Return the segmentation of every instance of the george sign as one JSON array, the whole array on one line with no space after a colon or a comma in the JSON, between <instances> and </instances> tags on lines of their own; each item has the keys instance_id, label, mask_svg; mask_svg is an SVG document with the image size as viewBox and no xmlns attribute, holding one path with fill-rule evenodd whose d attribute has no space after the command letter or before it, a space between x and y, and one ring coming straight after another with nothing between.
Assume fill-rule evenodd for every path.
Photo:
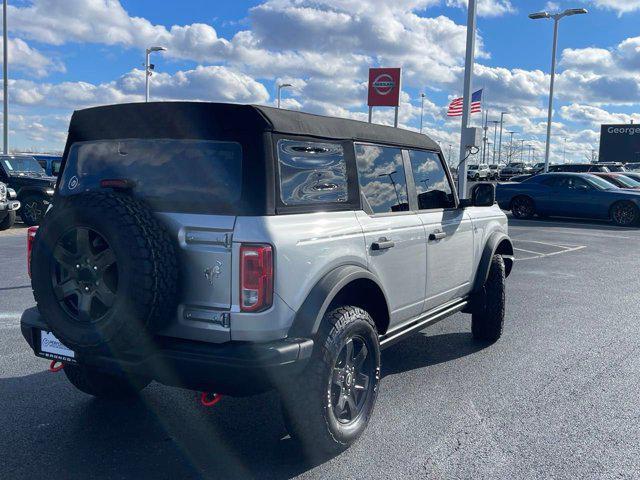
<instances>
[{"instance_id":1,"label":"george sign","mask_svg":"<svg viewBox=\"0 0 640 480\"><path fill-rule=\"evenodd\" d=\"M630 124L624 125L601 125L601 132L600 149L599 162L640 162L640 125Z\"/></svg>"},{"instance_id":2,"label":"george sign","mask_svg":"<svg viewBox=\"0 0 640 480\"><path fill-rule=\"evenodd\" d=\"M401 68L369 68L368 107L379 106L398 107L401 87Z\"/></svg>"}]
</instances>

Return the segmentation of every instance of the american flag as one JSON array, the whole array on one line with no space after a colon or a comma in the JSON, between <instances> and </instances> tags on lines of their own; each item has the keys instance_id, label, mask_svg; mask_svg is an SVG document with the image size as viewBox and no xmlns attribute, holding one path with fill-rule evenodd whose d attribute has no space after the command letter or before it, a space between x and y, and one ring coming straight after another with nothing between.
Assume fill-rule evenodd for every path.
<instances>
[{"instance_id":1,"label":"american flag","mask_svg":"<svg viewBox=\"0 0 640 480\"><path fill-rule=\"evenodd\" d=\"M463 116L463 98L455 98L451 103L446 116L453 117ZM481 113L482 107L482 95L483 91L482 89L473 93L472 98L471 113Z\"/></svg>"}]
</instances>

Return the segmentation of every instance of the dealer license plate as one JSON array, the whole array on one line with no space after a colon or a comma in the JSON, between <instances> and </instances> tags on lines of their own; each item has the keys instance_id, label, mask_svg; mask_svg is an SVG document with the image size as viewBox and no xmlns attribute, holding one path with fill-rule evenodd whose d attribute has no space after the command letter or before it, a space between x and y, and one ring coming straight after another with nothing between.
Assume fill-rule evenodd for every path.
<instances>
[{"instance_id":1,"label":"dealer license plate","mask_svg":"<svg viewBox=\"0 0 640 480\"><path fill-rule=\"evenodd\" d=\"M43 331L41 331L40 340L40 352L44 357L58 360L75 361L75 352L67 347L51 333Z\"/></svg>"}]
</instances>

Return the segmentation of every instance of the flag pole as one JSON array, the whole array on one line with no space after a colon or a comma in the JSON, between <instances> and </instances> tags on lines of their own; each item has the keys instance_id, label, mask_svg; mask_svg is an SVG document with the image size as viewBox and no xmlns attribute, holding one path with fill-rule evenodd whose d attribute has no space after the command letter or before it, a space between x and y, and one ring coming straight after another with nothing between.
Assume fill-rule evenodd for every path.
<instances>
[{"instance_id":1,"label":"flag pole","mask_svg":"<svg viewBox=\"0 0 640 480\"><path fill-rule=\"evenodd\" d=\"M464 143L466 129L468 128L472 102L471 95L473 75L473 71L475 60L476 20L476 0L469 0L468 6L467 36L463 101L463 113L461 129L460 156L460 163L458 169L458 192L459 198L463 199L467 198L467 147Z\"/></svg>"}]
</instances>

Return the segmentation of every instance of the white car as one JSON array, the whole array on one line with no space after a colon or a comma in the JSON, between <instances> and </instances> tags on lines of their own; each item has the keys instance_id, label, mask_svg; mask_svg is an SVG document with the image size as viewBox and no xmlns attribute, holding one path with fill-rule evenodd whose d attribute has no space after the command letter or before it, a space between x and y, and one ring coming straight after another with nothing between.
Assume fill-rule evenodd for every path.
<instances>
[{"instance_id":1,"label":"white car","mask_svg":"<svg viewBox=\"0 0 640 480\"><path fill-rule=\"evenodd\" d=\"M471 165L468 167L468 171L467 175L469 179L478 181L481 180L487 180L492 176L492 172L487 164L482 164L478 165Z\"/></svg>"}]
</instances>

